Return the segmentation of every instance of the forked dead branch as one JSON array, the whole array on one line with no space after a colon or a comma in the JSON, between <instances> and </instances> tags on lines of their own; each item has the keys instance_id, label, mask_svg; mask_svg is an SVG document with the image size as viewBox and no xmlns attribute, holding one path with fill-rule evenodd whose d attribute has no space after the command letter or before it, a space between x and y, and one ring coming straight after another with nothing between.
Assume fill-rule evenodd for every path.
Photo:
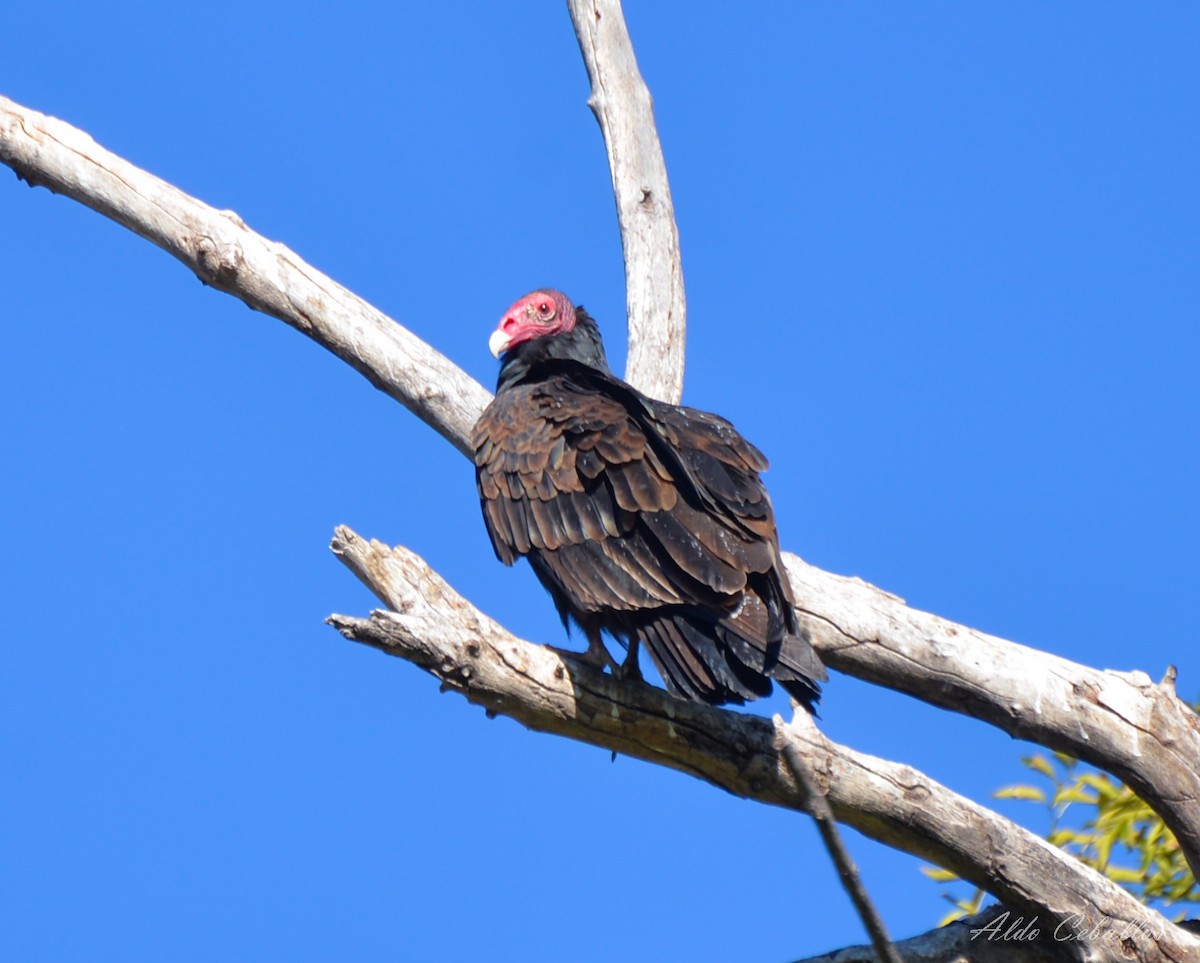
<instances>
[{"instance_id":1,"label":"forked dead branch","mask_svg":"<svg viewBox=\"0 0 1200 963\"><path fill-rule=\"evenodd\" d=\"M824 662L832 668L988 722L1012 734L1079 757L1127 781L1173 829L1194 873L1200 868L1200 723L1167 682L1157 684L1144 674L1101 671L1003 640L907 607L900 599L858 580L823 572L789 555L788 570L803 619ZM396 614L332 619L343 634L414 661L468 698L537 730L566 735L688 772L724 788L771 804L798 808L801 796L776 747L777 728L764 720L682 703L644 685L619 683L515 638L463 600L411 553L383 548L341 531L334 547ZM213 209L109 152L72 126L0 98L0 159L30 183L72 197L170 252L207 283L292 326L344 360L467 454L470 428L490 397L488 391L414 335L276 243L256 235L234 214ZM1043 841L907 767L856 753L815 733L796 735L822 771L836 817L881 840L947 866L1013 905L1037 911L1050 920L1078 919L1096 937L1053 947L1058 954L1093 959L1198 960L1200 941ZM656 396L676 398L682 381L683 297L677 238L660 153L647 159L647 142L658 152L644 86L625 99L615 82L632 50L622 28L613 33L615 2L570 2L593 85L593 103L608 143L626 253L631 333L629 378ZM628 130L635 140L613 144Z\"/></svg>"}]
</instances>

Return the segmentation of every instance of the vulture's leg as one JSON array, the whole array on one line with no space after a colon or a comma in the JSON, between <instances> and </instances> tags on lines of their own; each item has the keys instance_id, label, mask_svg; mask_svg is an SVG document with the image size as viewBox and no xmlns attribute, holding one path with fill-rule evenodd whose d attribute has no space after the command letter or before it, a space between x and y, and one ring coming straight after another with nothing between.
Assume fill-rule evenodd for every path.
<instances>
[{"instance_id":1,"label":"vulture's leg","mask_svg":"<svg viewBox=\"0 0 1200 963\"><path fill-rule=\"evenodd\" d=\"M620 667L614 671L614 675L621 681L632 681L643 682L644 678L641 672L638 658L639 650L639 640L634 638L629 641L626 658Z\"/></svg>"}]
</instances>

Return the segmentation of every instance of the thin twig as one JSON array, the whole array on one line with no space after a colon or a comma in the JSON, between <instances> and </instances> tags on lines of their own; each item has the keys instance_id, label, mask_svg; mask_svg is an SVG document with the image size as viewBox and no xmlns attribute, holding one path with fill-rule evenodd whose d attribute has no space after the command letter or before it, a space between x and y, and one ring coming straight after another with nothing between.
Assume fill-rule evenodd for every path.
<instances>
[{"instance_id":1,"label":"thin twig","mask_svg":"<svg viewBox=\"0 0 1200 963\"><path fill-rule=\"evenodd\" d=\"M856 865L845 846L826 796L819 788L815 776L791 735L791 729L778 714L773 717L777 734L777 746L804 793L806 806L837 870L840 879L865 927L880 963L904 963L866 890ZM807 712L799 711L794 714L792 726L815 725Z\"/></svg>"}]
</instances>

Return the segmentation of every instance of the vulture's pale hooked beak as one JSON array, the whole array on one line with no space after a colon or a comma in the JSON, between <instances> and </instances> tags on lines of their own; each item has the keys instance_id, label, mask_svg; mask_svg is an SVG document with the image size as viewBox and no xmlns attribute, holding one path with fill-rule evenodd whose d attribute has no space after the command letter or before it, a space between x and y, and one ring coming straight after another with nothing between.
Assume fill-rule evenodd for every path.
<instances>
[{"instance_id":1,"label":"vulture's pale hooked beak","mask_svg":"<svg viewBox=\"0 0 1200 963\"><path fill-rule=\"evenodd\" d=\"M501 354L509 348L511 342L509 335L502 330L496 329L489 338L488 346L491 353L495 358L499 359Z\"/></svg>"}]
</instances>

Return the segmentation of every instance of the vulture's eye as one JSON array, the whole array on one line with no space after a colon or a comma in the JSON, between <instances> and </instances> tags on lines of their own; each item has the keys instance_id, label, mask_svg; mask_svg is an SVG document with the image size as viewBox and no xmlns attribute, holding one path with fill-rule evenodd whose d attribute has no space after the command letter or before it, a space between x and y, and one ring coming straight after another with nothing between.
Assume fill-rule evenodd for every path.
<instances>
[{"instance_id":1,"label":"vulture's eye","mask_svg":"<svg viewBox=\"0 0 1200 963\"><path fill-rule=\"evenodd\" d=\"M539 314L543 319L548 320L554 315L554 307L552 303L544 300L537 305L537 310Z\"/></svg>"}]
</instances>

